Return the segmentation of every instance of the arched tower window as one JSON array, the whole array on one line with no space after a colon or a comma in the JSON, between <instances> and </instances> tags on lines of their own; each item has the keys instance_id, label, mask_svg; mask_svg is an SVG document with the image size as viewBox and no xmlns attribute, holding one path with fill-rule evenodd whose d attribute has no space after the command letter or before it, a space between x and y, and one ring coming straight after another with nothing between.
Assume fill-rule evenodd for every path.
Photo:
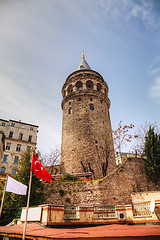
<instances>
[{"instance_id":1,"label":"arched tower window","mask_svg":"<svg viewBox=\"0 0 160 240\"><path fill-rule=\"evenodd\" d=\"M72 114L72 108L69 108L69 114Z\"/></svg>"},{"instance_id":2,"label":"arched tower window","mask_svg":"<svg viewBox=\"0 0 160 240\"><path fill-rule=\"evenodd\" d=\"M102 88L102 86L99 82L97 85L97 91L100 92L101 92Z\"/></svg>"},{"instance_id":3,"label":"arched tower window","mask_svg":"<svg viewBox=\"0 0 160 240\"><path fill-rule=\"evenodd\" d=\"M93 88L93 82L89 80L86 82L86 86L88 90L94 89Z\"/></svg>"},{"instance_id":4,"label":"arched tower window","mask_svg":"<svg viewBox=\"0 0 160 240\"><path fill-rule=\"evenodd\" d=\"M71 83L68 87L67 91L69 95L72 91L73 93L73 87Z\"/></svg>"},{"instance_id":5,"label":"arched tower window","mask_svg":"<svg viewBox=\"0 0 160 240\"><path fill-rule=\"evenodd\" d=\"M79 91L83 89L83 85L81 81L77 81L76 84L77 91Z\"/></svg>"}]
</instances>

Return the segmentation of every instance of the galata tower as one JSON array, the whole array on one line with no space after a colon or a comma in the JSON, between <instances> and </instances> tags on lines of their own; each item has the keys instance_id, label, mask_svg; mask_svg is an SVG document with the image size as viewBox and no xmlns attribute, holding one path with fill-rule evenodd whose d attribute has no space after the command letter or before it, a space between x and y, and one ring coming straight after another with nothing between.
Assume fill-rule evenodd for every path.
<instances>
[{"instance_id":1,"label":"galata tower","mask_svg":"<svg viewBox=\"0 0 160 240\"><path fill-rule=\"evenodd\" d=\"M62 88L62 92L63 98L61 106L63 111L62 134L61 157L61 172L72 174L79 173L86 173L91 172L93 179L99 179L105 176L115 168L114 148L113 144L112 131L109 111L110 105L110 101L108 97L108 87L102 76L97 72L91 69L86 61L83 53L81 62L77 70L70 74L67 78Z\"/></svg>"}]
</instances>

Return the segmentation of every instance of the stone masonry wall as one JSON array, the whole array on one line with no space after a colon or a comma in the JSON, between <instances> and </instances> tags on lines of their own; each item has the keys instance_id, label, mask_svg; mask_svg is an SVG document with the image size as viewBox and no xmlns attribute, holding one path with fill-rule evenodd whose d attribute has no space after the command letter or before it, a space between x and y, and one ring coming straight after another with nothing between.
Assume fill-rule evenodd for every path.
<instances>
[{"instance_id":1,"label":"stone masonry wall","mask_svg":"<svg viewBox=\"0 0 160 240\"><path fill-rule=\"evenodd\" d=\"M62 204L67 204L82 206L108 205L130 204L132 203L131 194L132 192L155 191L154 184L148 181L144 169L144 164L142 160L137 158L133 158L129 160L123 165L123 164L115 171L103 180L101 181L85 182L77 183L79 182L67 183L56 183L49 185L45 192L47 192L46 199L46 203L55 204L59 205Z\"/></svg>"}]
</instances>

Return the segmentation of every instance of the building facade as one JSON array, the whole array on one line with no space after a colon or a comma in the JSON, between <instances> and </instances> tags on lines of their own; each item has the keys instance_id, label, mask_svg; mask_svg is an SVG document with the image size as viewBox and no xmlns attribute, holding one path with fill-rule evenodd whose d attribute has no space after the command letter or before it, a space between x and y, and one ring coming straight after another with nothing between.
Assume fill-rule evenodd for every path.
<instances>
[{"instance_id":1,"label":"building facade","mask_svg":"<svg viewBox=\"0 0 160 240\"><path fill-rule=\"evenodd\" d=\"M124 162L128 159L134 158L141 159L142 159L141 155L132 153L133 152L129 152L127 153L120 153L122 154L117 153L116 156L116 165L122 164Z\"/></svg>"},{"instance_id":2,"label":"building facade","mask_svg":"<svg viewBox=\"0 0 160 240\"><path fill-rule=\"evenodd\" d=\"M0 132L0 162L3 158L4 153L5 149L5 145L4 140L5 139L4 134L1 130Z\"/></svg>"},{"instance_id":3,"label":"building facade","mask_svg":"<svg viewBox=\"0 0 160 240\"><path fill-rule=\"evenodd\" d=\"M0 172L3 173L8 173L12 175L16 174L16 169L18 165L18 162L22 154L28 150L26 149L30 149L32 151L36 148L37 138L38 126L31 124L26 123L19 121L9 120L9 121L1 119L0 120L0 131L4 132L5 138L5 150L3 156L3 157L0 162Z\"/></svg>"},{"instance_id":4,"label":"building facade","mask_svg":"<svg viewBox=\"0 0 160 240\"><path fill-rule=\"evenodd\" d=\"M116 165L115 160L112 133L109 110L110 106L110 101L108 97L108 87L102 76L98 72L94 71L90 68L83 55L82 60L77 70L69 75L66 80L62 89L63 100L61 105L63 111L62 134L61 157L61 172L66 172L72 174L78 173L91 172L94 179L103 178L106 174L114 169Z\"/></svg>"}]
</instances>

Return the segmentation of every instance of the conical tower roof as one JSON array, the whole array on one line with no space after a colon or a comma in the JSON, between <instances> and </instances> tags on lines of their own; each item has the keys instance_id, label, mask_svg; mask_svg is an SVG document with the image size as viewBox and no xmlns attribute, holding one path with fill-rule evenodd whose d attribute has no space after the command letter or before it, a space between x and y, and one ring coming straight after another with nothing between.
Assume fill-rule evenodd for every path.
<instances>
[{"instance_id":1,"label":"conical tower roof","mask_svg":"<svg viewBox=\"0 0 160 240\"><path fill-rule=\"evenodd\" d=\"M85 69L91 70L90 66L88 64L85 59L84 55L84 51L82 55L82 60L78 68L76 69L79 70L84 70L82 69L86 70Z\"/></svg>"}]
</instances>

